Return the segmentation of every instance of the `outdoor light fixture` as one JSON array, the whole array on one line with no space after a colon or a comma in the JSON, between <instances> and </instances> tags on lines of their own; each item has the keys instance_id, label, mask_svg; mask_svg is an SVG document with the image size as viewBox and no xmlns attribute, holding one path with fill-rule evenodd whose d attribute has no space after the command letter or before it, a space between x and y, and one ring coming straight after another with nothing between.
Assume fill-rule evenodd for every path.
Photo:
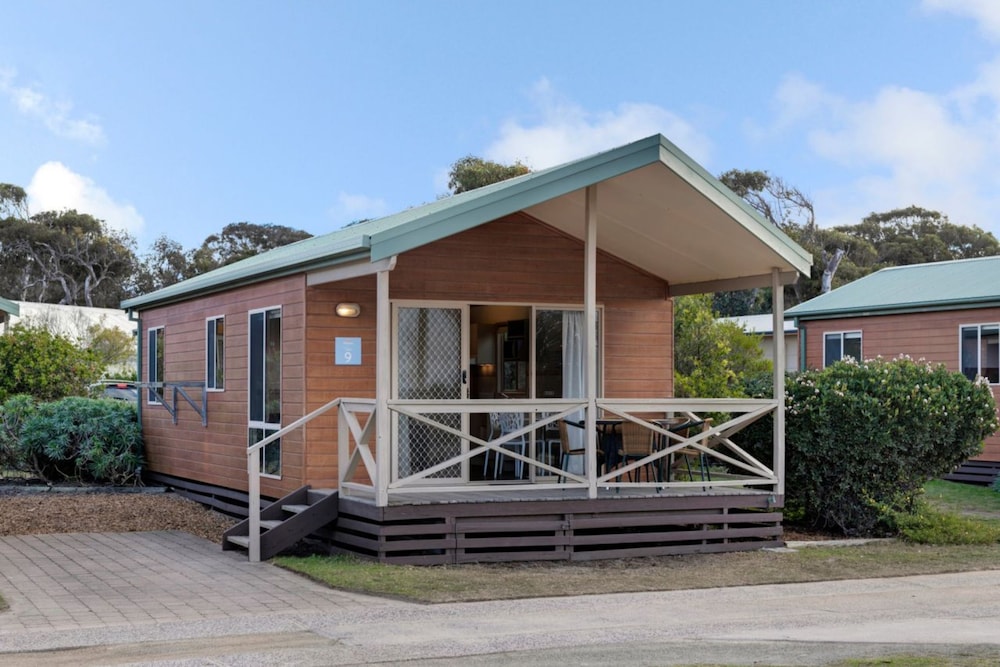
<instances>
[{"instance_id":1,"label":"outdoor light fixture","mask_svg":"<svg viewBox=\"0 0 1000 667\"><path fill-rule=\"evenodd\" d=\"M335 310L337 316L348 318L355 318L359 316L361 311L360 305L356 303L338 303Z\"/></svg>"}]
</instances>

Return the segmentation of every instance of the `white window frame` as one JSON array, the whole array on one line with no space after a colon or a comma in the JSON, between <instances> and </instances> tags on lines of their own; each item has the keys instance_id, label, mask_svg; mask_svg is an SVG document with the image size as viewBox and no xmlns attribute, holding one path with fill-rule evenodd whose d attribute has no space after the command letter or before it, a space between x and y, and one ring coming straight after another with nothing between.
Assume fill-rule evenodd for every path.
<instances>
[{"instance_id":1,"label":"white window frame","mask_svg":"<svg viewBox=\"0 0 1000 667\"><path fill-rule=\"evenodd\" d=\"M828 331L823 333L823 344L822 348L823 362L823 368L827 367L827 338L830 336L838 336L840 343L840 356L832 362L843 360L845 356L850 356L860 362L863 358L863 334L862 330L845 330L843 331ZM859 354L856 358L851 355L844 355L844 341L849 336L852 338L856 337L859 342Z\"/></svg>"},{"instance_id":2,"label":"white window frame","mask_svg":"<svg viewBox=\"0 0 1000 667\"><path fill-rule=\"evenodd\" d=\"M248 353L247 362L247 368L248 446L253 446L250 437L252 429L257 429L261 431L262 439L281 429L281 423L276 423L250 419L250 403L252 399L252 363L251 356L254 351L250 341L252 336L252 317L256 314L264 314L265 318L264 332L266 336L266 314L271 311L278 311L280 320L283 320L283 311L282 306L277 305L249 310L247 316L247 349ZM281 439L279 439L260 450L261 469L260 478L281 479L283 469ZM278 452L278 474L265 473L264 457L265 450L269 447L275 447ZM266 420L266 365L261 368L265 374L263 380L265 404L264 411ZM281 378L279 373L279 403ZM265 351L267 345L265 337L264 342ZM282 322L282 335L283 333L283 321ZM282 336L282 347L284 341Z\"/></svg>"},{"instance_id":3,"label":"white window frame","mask_svg":"<svg viewBox=\"0 0 1000 667\"><path fill-rule=\"evenodd\" d=\"M983 373L982 345L982 332L984 327L994 327L998 329L998 333L1000 333L1000 323L994 322L987 322L983 323L972 323L960 324L958 330L959 343L958 346L958 364L959 372L965 373L964 361L962 357L963 335L964 330L968 329L975 328L977 333L976 354L976 375L985 379L993 386L1000 384L1000 373L998 373L998 382L990 381L988 375ZM998 355L1000 355L1000 348L998 348Z\"/></svg>"},{"instance_id":4,"label":"white window frame","mask_svg":"<svg viewBox=\"0 0 1000 667\"><path fill-rule=\"evenodd\" d=\"M205 362L206 374L205 379L207 392L224 392L225 386L225 315L206 317L206 353ZM219 340L217 321L223 323L222 344L222 382L216 373L216 360L219 354Z\"/></svg>"},{"instance_id":5,"label":"white window frame","mask_svg":"<svg viewBox=\"0 0 1000 667\"><path fill-rule=\"evenodd\" d=\"M164 360L162 375L165 375L165 326L147 328L147 338L146 342L147 360L146 368L147 374L146 383L162 383L164 379L159 371L157 360L158 356ZM147 385L147 405L160 405L163 401L163 388L155 388Z\"/></svg>"}]
</instances>

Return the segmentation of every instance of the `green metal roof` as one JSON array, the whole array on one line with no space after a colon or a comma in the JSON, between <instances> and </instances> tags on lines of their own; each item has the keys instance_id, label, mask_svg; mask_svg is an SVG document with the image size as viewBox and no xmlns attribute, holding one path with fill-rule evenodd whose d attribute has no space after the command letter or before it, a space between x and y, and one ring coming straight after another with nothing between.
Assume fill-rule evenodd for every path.
<instances>
[{"instance_id":1,"label":"green metal roof","mask_svg":"<svg viewBox=\"0 0 1000 667\"><path fill-rule=\"evenodd\" d=\"M762 253L744 273L733 273L732 261L720 260L707 272L708 262L690 263L691 283L753 275L770 272L771 267L808 274L811 264L810 255L660 134L603 153L411 208L387 217L352 225L325 235L314 237L255 256L142 296L122 301L122 308L137 310L276 277L329 267L358 260L379 261L513 213L535 207L530 213L551 224L558 225L545 217L577 210L578 194L591 185L617 178L619 188L610 188L602 202L619 208L605 215L609 231L597 244L611 248L623 259L674 282L685 282L664 272L694 250L680 254L677 234L670 239L679 255L672 262L661 256L650 258L650 234L654 232L665 249L666 224L663 219L673 215L679 222L674 226L697 223L737 226L752 244L741 246L736 258L747 256L756 248ZM635 177L635 183L621 181L626 175L650 168L655 171ZM708 243L708 236L681 229L687 236ZM620 240L624 236L634 249L636 256L631 258ZM560 211L541 209L559 199ZM696 254L711 257L711 248L701 247ZM651 201L660 217L648 215ZM716 235L734 245L730 236ZM622 202L637 202L626 210ZM615 227L624 219L633 224ZM683 187L684 201L676 194ZM660 225L651 233L649 225Z\"/></svg>"},{"instance_id":2,"label":"green metal roof","mask_svg":"<svg viewBox=\"0 0 1000 667\"><path fill-rule=\"evenodd\" d=\"M1000 305L1000 257L984 257L886 268L847 284L787 310L785 315L801 320L911 312L920 312Z\"/></svg>"},{"instance_id":3,"label":"green metal roof","mask_svg":"<svg viewBox=\"0 0 1000 667\"><path fill-rule=\"evenodd\" d=\"M19 316L19 305L12 301L0 297L0 310L7 313L12 316L17 317Z\"/></svg>"}]
</instances>

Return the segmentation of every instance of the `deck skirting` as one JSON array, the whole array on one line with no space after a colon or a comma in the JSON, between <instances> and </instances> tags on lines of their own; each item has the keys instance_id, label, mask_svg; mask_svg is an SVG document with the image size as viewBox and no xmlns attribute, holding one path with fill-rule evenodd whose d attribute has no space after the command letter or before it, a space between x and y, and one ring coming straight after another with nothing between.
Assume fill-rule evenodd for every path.
<instances>
[{"instance_id":1,"label":"deck skirting","mask_svg":"<svg viewBox=\"0 0 1000 667\"><path fill-rule=\"evenodd\" d=\"M582 561L645 556L749 550L782 545L781 511L767 494L753 495L711 495L658 497L475 503L431 503L378 508L363 500L342 497L332 543L334 550L385 563L408 564L446 564L542 560Z\"/></svg>"}]
</instances>

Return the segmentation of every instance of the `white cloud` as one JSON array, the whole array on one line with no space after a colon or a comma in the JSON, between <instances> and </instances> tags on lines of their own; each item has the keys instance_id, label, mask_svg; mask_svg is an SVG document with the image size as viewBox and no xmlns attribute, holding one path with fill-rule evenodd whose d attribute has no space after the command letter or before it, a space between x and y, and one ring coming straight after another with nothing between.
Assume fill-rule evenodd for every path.
<instances>
[{"instance_id":1,"label":"white cloud","mask_svg":"<svg viewBox=\"0 0 1000 667\"><path fill-rule=\"evenodd\" d=\"M91 119L71 118L73 105L66 101L56 101L30 86L17 85L15 81L17 74L13 68L2 68L0 72L0 94L8 97L16 109L22 114L40 121L54 134L92 145L102 144L106 138L100 124Z\"/></svg>"},{"instance_id":2,"label":"white cloud","mask_svg":"<svg viewBox=\"0 0 1000 667\"><path fill-rule=\"evenodd\" d=\"M112 228L123 230L135 235L141 232L145 223L143 218L131 204L117 202L91 179L74 172L59 162L47 162L38 168L26 189L30 199L30 209L35 213L48 210L74 209L82 213L86 213L103 220Z\"/></svg>"},{"instance_id":3,"label":"white cloud","mask_svg":"<svg viewBox=\"0 0 1000 667\"><path fill-rule=\"evenodd\" d=\"M885 86L867 99L849 100L799 76L784 81L775 94L777 109L771 136L800 131L813 154L844 169L847 179L813 194L820 224L853 224L869 213L914 205L941 211L958 224L973 224L999 232L994 213L1000 203L995 183L1000 180L1000 128L997 121L1000 108L1000 61L982 68L977 80L941 95L899 86Z\"/></svg>"},{"instance_id":4,"label":"white cloud","mask_svg":"<svg viewBox=\"0 0 1000 667\"><path fill-rule=\"evenodd\" d=\"M941 11L969 17L978 22L980 30L994 39L1000 39L1000 4L993 0L923 0L922 7L927 11Z\"/></svg>"},{"instance_id":5,"label":"white cloud","mask_svg":"<svg viewBox=\"0 0 1000 667\"><path fill-rule=\"evenodd\" d=\"M602 151L611 149L657 133L663 134L699 162L707 162L711 147L710 142L681 117L659 106L643 103L622 103L613 111L590 111L556 92L547 79L541 79L532 89L530 97L537 110L535 122L511 119L502 124L499 138L485 152L484 157L504 164L520 160L535 171Z\"/></svg>"},{"instance_id":6,"label":"white cloud","mask_svg":"<svg viewBox=\"0 0 1000 667\"><path fill-rule=\"evenodd\" d=\"M378 218L388 214L388 205L384 200L360 194L352 194L340 192L337 199L337 203L328 210L328 214L337 224L345 224L364 219Z\"/></svg>"}]
</instances>

